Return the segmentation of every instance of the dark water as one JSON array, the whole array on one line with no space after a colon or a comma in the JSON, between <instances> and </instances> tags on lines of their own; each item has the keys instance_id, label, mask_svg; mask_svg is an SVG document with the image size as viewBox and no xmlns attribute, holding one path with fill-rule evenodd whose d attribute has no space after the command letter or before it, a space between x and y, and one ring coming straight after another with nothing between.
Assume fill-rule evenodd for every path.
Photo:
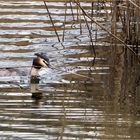
<instances>
[{"instance_id":1,"label":"dark water","mask_svg":"<svg viewBox=\"0 0 140 140\"><path fill-rule=\"evenodd\" d=\"M139 67L133 59L133 55L130 53L126 54L122 48L116 46L116 50L115 54L111 47L108 43L98 42L94 43L94 47L96 54L96 58L92 50L89 34L85 22L81 22L77 21L77 9L72 9L75 14L73 18L70 3L67 4L67 15L65 18L65 4L62 2L51 2L47 3L53 19L59 37L62 42L59 42L51 23L49 17L46 13L46 10L42 1L33 0L29 1L14 0L6 1L0 0L0 67L8 68L12 67L20 69L25 69L31 66L34 53L42 51L48 52L51 63L55 69L42 69L40 73L41 79L39 84L30 84L30 80L29 76L8 76L0 77L0 139L19 140L21 139L26 140L63 140L74 140L119 139L140 139L140 97L139 93L140 83ZM98 35L98 39L103 38L106 32L99 30ZM83 5L89 7L92 3L83 3ZM93 25L96 29L98 28Z\"/></svg>"}]
</instances>

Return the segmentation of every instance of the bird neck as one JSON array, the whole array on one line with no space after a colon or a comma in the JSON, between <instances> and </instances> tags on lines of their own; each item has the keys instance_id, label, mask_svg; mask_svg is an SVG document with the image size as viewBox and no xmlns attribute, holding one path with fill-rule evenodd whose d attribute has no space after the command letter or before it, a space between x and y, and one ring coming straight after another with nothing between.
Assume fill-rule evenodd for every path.
<instances>
[{"instance_id":1,"label":"bird neck","mask_svg":"<svg viewBox=\"0 0 140 140\"><path fill-rule=\"evenodd\" d=\"M38 76L39 69L34 67L35 66L32 66L31 71L31 76L36 77L34 76Z\"/></svg>"},{"instance_id":2,"label":"bird neck","mask_svg":"<svg viewBox=\"0 0 140 140\"><path fill-rule=\"evenodd\" d=\"M33 84L38 84L40 80L39 75L38 76L39 69L33 66L32 65L31 72L30 83Z\"/></svg>"}]
</instances>

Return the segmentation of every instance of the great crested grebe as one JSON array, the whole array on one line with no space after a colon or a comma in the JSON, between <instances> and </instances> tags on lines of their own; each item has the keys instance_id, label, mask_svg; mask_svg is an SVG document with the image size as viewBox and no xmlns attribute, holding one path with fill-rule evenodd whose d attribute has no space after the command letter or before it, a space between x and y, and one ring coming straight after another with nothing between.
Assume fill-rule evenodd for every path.
<instances>
[{"instance_id":1,"label":"great crested grebe","mask_svg":"<svg viewBox=\"0 0 140 140\"><path fill-rule=\"evenodd\" d=\"M46 67L50 68L50 65L49 58L48 58L46 53L40 52L42 53L35 53L35 54L37 57L33 59L33 62L31 70L31 76L37 76L39 71L42 67Z\"/></svg>"},{"instance_id":2,"label":"great crested grebe","mask_svg":"<svg viewBox=\"0 0 140 140\"><path fill-rule=\"evenodd\" d=\"M32 66L29 71L29 69L24 70L20 68L9 68L3 69L5 68L0 69L0 76L7 76L5 77L10 76L25 76L29 74L31 75L28 75L32 77L30 78L35 77L39 76L38 75L39 70L43 67L48 67L48 68L50 67L50 63L46 53L43 52L39 53L35 53L35 57L36 56L33 60Z\"/></svg>"}]
</instances>

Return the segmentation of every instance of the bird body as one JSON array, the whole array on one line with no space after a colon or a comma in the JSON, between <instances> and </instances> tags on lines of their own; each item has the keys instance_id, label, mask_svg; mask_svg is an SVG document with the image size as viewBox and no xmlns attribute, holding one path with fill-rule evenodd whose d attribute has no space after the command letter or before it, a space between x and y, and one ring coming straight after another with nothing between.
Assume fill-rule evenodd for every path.
<instances>
[{"instance_id":1,"label":"bird body","mask_svg":"<svg viewBox=\"0 0 140 140\"><path fill-rule=\"evenodd\" d=\"M33 62L31 68L28 67L24 69L19 67L20 68L1 68L0 71L0 77L4 77L15 76L32 76L30 77L34 76L38 76L38 74L41 68L44 67L50 67L50 63L46 53L35 53L36 56L33 60Z\"/></svg>"},{"instance_id":2,"label":"bird body","mask_svg":"<svg viewBox=\"0 0 140 140\"><path fill-rule=\"evenodd\" d=\"M0 77L4 77L15 76L25 76L30 74L30 68L26 68L26 70L24 70L20 68L1 68L0 71Z\"/></svg>"}]
</instances>

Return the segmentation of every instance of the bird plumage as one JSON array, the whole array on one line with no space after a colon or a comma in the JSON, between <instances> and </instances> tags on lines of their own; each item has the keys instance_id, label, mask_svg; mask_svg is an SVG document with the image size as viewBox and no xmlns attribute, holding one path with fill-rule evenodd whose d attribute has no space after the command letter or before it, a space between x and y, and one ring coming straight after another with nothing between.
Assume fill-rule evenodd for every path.
<instances>
[{"instance_id":1,"label":"bird plumage","mask_svg":"<svg viewBox=\"0 0 140 140\"><path fill-rule=\"evenodd\" d=\"M3 77L6 76L4 77L13 76L25 76L30 74L30 76L37 76L39 71L42 67L50 67L50 63L48 57L46 53L40 52L42 53L35 53L35 57L36 56L33 60L31 68L25 68L25 69L18 67L20 68L1 68L0 70L0 74L1 78L3 75Z\"/></svg>"}]
</instances>

